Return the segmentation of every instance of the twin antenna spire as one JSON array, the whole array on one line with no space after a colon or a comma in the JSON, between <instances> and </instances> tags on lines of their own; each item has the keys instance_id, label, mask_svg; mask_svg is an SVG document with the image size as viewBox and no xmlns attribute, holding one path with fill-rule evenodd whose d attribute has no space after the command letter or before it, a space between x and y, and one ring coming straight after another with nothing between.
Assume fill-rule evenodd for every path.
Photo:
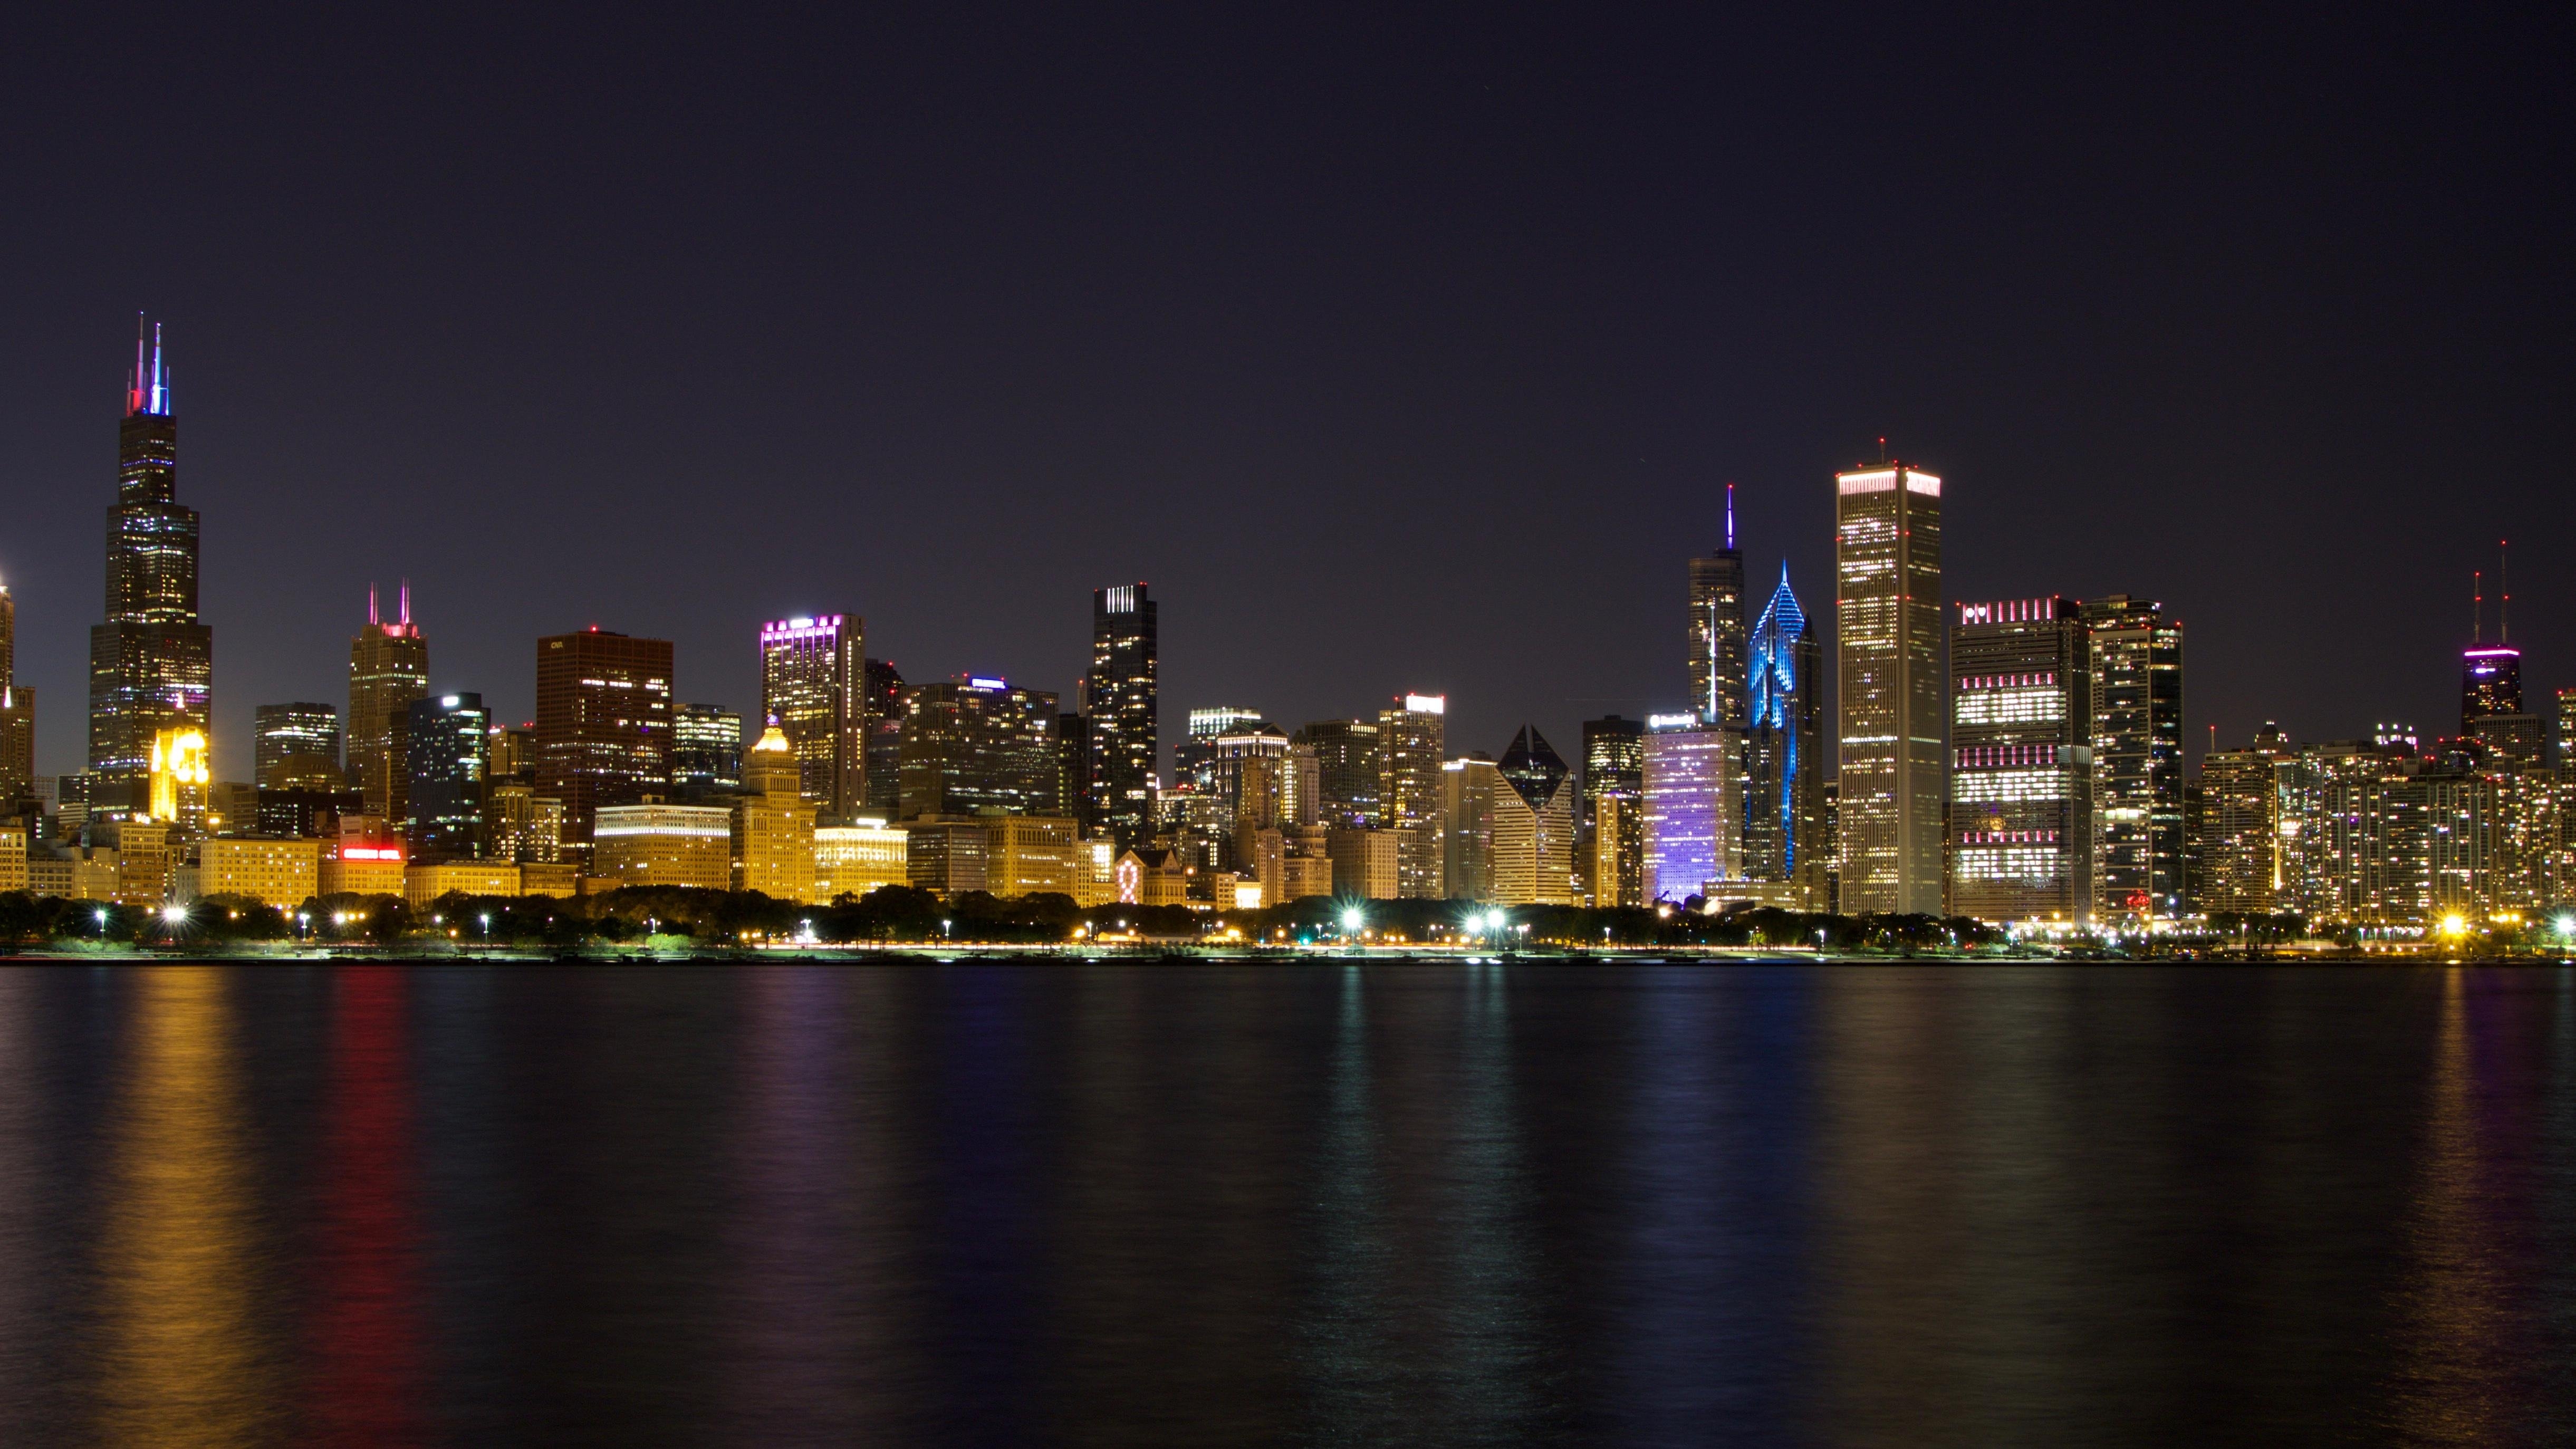
<instances>
[{"instance_id":1,"label":"twin antenna spire","mask_svg":"<svg viewBox=\"0 0 2576 1449\"><path fill-rule=\"evenodd\" d=\"M407 578L400 581L399 598L399 625L407 628L411 623L408 582ZM368 623L381 626L377 585L370 582L368 598Z\"/></svg>"},{"instance_id":2,"label":"twin antenna spire","mask_svg":"<svg viewBox=\"0 0 2576 1449\"><path fill-rule=\"evenodd\" d=\"M169 375L164 358L160 324L147 322L143 314L138 313L138 330L135 359L128 383L127 416L143 414L167 416L171 413Z\"/></svg>"},{"instance_id":3,"label":"twin antenna spire","mask_svg":"<svg viewBox=\"0 0 2576 1449\"><path fill-rule=\"evenodd\" d=\"M2499 540L2499 647L2509 646L2509 615L2510 597L2509 574L2509 540ZM2473 570L2473 645L2483 644L2483 570Z\"/></svg>"}]
</instances>

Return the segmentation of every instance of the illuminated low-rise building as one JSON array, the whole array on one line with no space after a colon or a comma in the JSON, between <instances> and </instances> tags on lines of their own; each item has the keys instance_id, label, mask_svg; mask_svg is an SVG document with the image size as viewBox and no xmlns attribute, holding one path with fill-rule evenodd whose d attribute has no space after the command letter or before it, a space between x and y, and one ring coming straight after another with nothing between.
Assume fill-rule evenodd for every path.
<instances>
[{"instance_id":1,"label":"illuminated low-rise building","mask_svg":"<svg viewBox=\"0 0 2576 1449\"><path fill-rule=\"evenodd\" d=\"M29 890L29 834L25 827L9 823L0 823L0 893Z\"/></svg>"},{"instance_id":2,"label":"illuminated low-rise building","mask_svg":"<svg viewBox=\"0 0 2576 1449\"><path fill-rule=\"evenodd\" d=\"M814 900L830 903L845 895L862 898L880 887L908 885L908 833L875 820L864 819L851 825L819 826L814 830L815 883Z\"/></svg>"},{"instance_id":3,"label":"illuminated low-rise building","mask_svg":"<svg viewBox=\"0 0 2576 1449\"><path fill-rule=\"evenodd\" d=\"M1011 897L1045 893L1065 895L1079 900L1088 891L1089 859L1082 846L1076 821L1065 817L1010 816L989 818L982 823L987 831L987 889L996 896Z\"/></svg>"},{"instance_id":4,"label":"illuminated low-rise building","mask_svg":"<svg viewBox=\"0 0 2576 1449\"><path fill-rule=\"evenodd\" d=\"M423 907L445 895L516 897L522 893L522 874L519 865L487 859L410 865L405 874L405 899L415 907Z\"/></svg>"},{"instance_id":5,"label":"illuminated low-rise building","mask_svg":"<svg viewBox=\"0 0 2576 1449\"><path fill-rule=\"evenodd\" d=\"M1121 853L1112 870L1115 903L1146 906L1189 905L1193 865L1179 851L1141 846Z\"/></svg>"},{"instance_id":6,"label":"illuminated low-rise building","mask_svg":"<svg viewBox=\"0 0 2576 1449\"><path fill-rule=\"evenodd\" d=\"M597 807L594 816L592 874L613 884L611 888L634 886L669 886L724 890L732 886L733 811L721 806L686 805L649 801L637 804Z\"/></svg>"},{"instance_id":7,"label":"illuminated low-rise building","mask_svg":"<svg viewBox=\"0 0 2576 1449\"><path fill-rule=\"evenodd\" d=\"M1371 900L1399 899L1401 886L1396 836L1387 830L1359 828L1330 828L1326 835L1326 854L1331 867L1333 892L1340 896Z\"/></svg>"},{"instance_id":8,"label":"illuminated low-rise building","mask_svg":"<svg viewBox=\"0 0 2576 1449\"><path fill-rule=\"evenodd\" d=\"M206 840L199 847L196 891L200 896L239 895L282 910L293 911L321 893L321 866L325 843L318 839L273 839L253 837L219 837Z\"/></svg>"},{"instance_id":9,"label":"illuminated low-rise building","mask_svg":"<svg viewBox=\"0 0 2576 1449\"><path fill-rule=\"evenodd\" d=\"M404 896L406 887L407 852L401 838L378 816L342 815L337 838L326 839L320 870L319 895Z\"/></svg>"}]
</instances>

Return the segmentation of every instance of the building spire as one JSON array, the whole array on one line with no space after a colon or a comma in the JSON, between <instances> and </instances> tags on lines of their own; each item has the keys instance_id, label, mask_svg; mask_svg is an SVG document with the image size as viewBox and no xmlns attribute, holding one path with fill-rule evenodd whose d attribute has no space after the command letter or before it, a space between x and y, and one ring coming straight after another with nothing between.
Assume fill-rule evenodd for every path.
<instances>
[{"instance_id":1,"label":"building spire","mask_svg":"<svg viewBox=\"0 0 2576 1449\"><path fill-rule=\"evenodd\" d=\"M2473 646L2482 644L2483 614L2483 597L2482 570L2473 570Z\"/></svg>"},{"instance_id":2,"label":"building spire","mask_svg":"<svg viewBox=\"0 0 2576 1449\"><path fill-rule=\"evenodd\" d=\"M368 621L370 625L380 625L378 599L378 590L376 584L371 581L368 591Z\"/></svg>"},{"instance_id":3,"label":"building spire","mask_svg":"<svg viewBox=\"0 0 2576 1449\"><path fill-rule=\"evenodd\" d=\"M1733 504L1734 496L1734 484L1730 481L1726 486L1725 547L1731 551L1736 548L1735 533L1735 521Z\"/></svg>"},{"instance_id":4,"label":"building spire","mask_svg":"<svg viewBox=\"0 0 2576 1449\"><path fill-rule=\"evenodd\" d=\"M148 322L144 314L139 313L135 358L128 380L126 416L142 414L168 416L171 412L168 371L164 356L160 324Z\"/></svg>"},{"instance_id":5,"label":"building spire","mask_svg":"<svg viewBox=\"0 0 2576 1449\"><path fill-rule=\"evenodd\" d=\"M404 577L400 584L399 606L400 612L400 622L407 630L411 623L408 580Z\"/></svg>"},{"instance_id":6,"label":"building spire","mask_svg":"<svg viewBox=\"0 0 2576 1449\"><path fill-rule=\"evenodd\" d=\"M2509 646L2509 614L2510 596L2509 573L2509 540L2499 540L2500 605L2499 610L2499 646Z\"/></svg>"}]
</instances>

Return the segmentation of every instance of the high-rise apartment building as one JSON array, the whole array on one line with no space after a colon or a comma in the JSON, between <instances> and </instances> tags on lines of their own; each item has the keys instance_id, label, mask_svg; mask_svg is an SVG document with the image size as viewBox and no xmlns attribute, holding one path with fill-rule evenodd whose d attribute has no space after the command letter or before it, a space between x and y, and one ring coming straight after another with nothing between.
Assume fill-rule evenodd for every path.
<instances>
[{"instance_id":1,"label":"high-rise apartment building","mask_svg":"<svg viewBox=\"0 0 2576 1449\"><path fill-rule=\"evenodd\" d=\"M1643 888L1643 786L1645 723L1614 715L1583 723L1582 828L1586 845L1586 879L1593 904L1602 907L1640 906L1648 900Z\"/></svg>"},{"instance_id":2,"label":"high-rise apartment building","mask_svg":"<svg viewBox=\"0 0 2576 1449\"><path fill-rule=\"evenodd\" d=\"M421 699L409 706L406 736L407 804L404 831L412 862L430 863L481 858L488 844L486 817L490 715L478 693L452 693Z\"/></svg>"},{"instance_id":3,"label":"high-rise apartment building","mask_svg":"<svg viewBox=\"0 0 2576 1449\"><path fill-rule=\"evenodd\" d=\"M1949 649L1954 684L1950 736L1953 751L1951 825L1951 911L1996 923L2036 923L2076 929L2090 921L2094 897L2092 793L2093 786L2091 657L2087 629L2071 599L2045 597L1960 605Z\"/></svg>"},{"instance_id":4,"label":"high-rise apartment building","mask_svg":"<svg viewBox=\"0 0 2576 1449\"><path fill-rule=\"evenodd\" d=\"M1379 793L1383 774L1382 730L1373 721L1336 719L1310 722L1295 737L1315 751L1319 776L1320 810L1327 827L1334 829L1368 829L1377 825L1380 815Z\"/></svg>"},{"instance_id":5,"label":"high-rise apartment building","mask_svg":"<svg viewBox=\"0 0 2576 1449\"><path fill-rule=\"evenodd\" d=\"M1820 646L1789 583L1786 564L1751 633L1748 654L1748 715L1745 751L1744 871L1748 880L1788 882L1798 887L1795 897L1812 909L1823 908L1827 864L1820 850L1823 776Z\"/></svg>"},{"instance_id":6,"label":"high-rise apartment building","mask_svg":"<svg viewBox=\"0 0 2576 1449\"><path fill-rule=\"evenodd\" d=\"M2091 642L2094 729L2096 919L2134 923L2181 915L2188 901L2184 821L2183 626L2155 601L2113 595L2084 602L2079 609Z\"/></svg>"},{"instance_id":7,"label":"high-rise apartment building","mask_svg":"<svg viewBox=\"0 0 2576 1449\"><path fill-rule=\"evenodd\" d=\"M1736 731L1702 722L1695 712L1648 716L1642 775L1642 891L1648 901L1668 900L1677 903L1702 894L1711 882L1741 879L1740 824L1742 736Z\"/></svg>"},{"instance_id":8,"label":"high-rise apartment building","mask_svg":"<svg viewBox=\"0 0 2576 1449\"><path fill-rule=\"evenodd\" d=\"M2283 765L2296 757L2277 725L2267 721L2247 748L2208 752L2201 761L2202 861L2206 873L2196 879L2197 905L2209 914L2268 915L2294 908L2297 888L2284 869L2296 860L2282 834Z\"/></svg>"},{"instance_id":9,"label":"high-rise apartment building","mask_svg":"<svg viewBox=\"0 0 2576 1449\"><path fill-rule=\"evenodd\" d=\"M1742 731L1745 725L1747 664L1746 580L1742 552L1736 547L1731 484L1726 489L1725 545L1710 555L1689 560L1688 571L1690 618L1688 667L1693 711L1704 722Z\"/></svg>"},{"instance_id":10,"label":"high-rise apartment building","mask_svg":"<svg viewBox=\"0 0 2576 1449\"><path fill-rule=\"evenodd\" d=\"M825 819L837 824L864 804L864 648L862 619L836 615L797 617L763 624L760 634L763 720L777 723L799 762L802 794Z\"/></svg>"},{"instance_id":11,"label":"high-rise apartment building","mask_svg":"<svg viewBox=\"0 0 2576 1449\"><path fill-rule=\"evenodd\" d=\"M1445 695L1405 695L1397 707L1381 711L1378 720L1381 743L1380 819L1383 828L1398 832L1400 891L1404 898L1440 899L1446 896L1444 835Z\"/></svg>"},{"instance_id":12,"label":"high-rise apartment building","mask_svg":"<svg viewBox=\"0 0 2576 1449\"><path fill-rule=\"evenodd\" d=\"M1837 474L1838 909L1851 914L1894 912L1937 914L1943 909L1946 763L1940 537L1942 479L1900 461Z\"/></svg>"},{"instance_id":13,"label":"high-rise apartment building","mask_svg":"<svg viewBox=\"0 0 2576 1449\"><path fill-rule=\"evenodd\" d=\"M14 677L15 603L5 583L0 583L0 818L33 813L35 784L34 761L34 690L16 684Z\"/></svg>"},{"instance_id":14,"label":"high-rise apartment building","mask_svg":"<svg viewBox=\"0 0 2576 1449\"><path fill-rule=\"evenodd\" d=\"M260 705L255 708L255 785L262 790L291 791L330 791L342 787L340 715L336 707L326 703L296 702Z\"/></svg>"},{"instance_id":15,"label":"high-rise apartment building","mask_svg":"<svg viewBox=\"0 0 2576 1449\"><path fill-rule=\"evenodd\" d=\"M1004 678L963 675L951 681L914 686L909 693L900 751L901 787L899 811L903 819L984 813L1049 816L1060 815L1057 694L1012 687Z\"/></svg>"},{"instance_id":16,"label":"high-rise apartment building","mask_svg":"<svg viewBox=\"0 0 2576 1449\"><path fill-rule=\"evenodd\" d=\"M687 796L728 793L744 788L743 720L739 712L707 704L683 704L674 716L672 763L674 787ZM803 777L800 763L800 793Z\"/></svg>"},{"instance_id":17,"label":"high-rise apartment building","mask_svg":"<svg viewBox=\"0 0 2576 1449\"><path fill-rule=\"evenodd\" d=\"M1088 815L1093 828L1106 834L1120 852L1150 840L1155 824L1154 784L1158 749L1158 608L1142 582L1093 591L1093 654L1085 680L1085 700Z\"/></svg>"},{"instance_id":18,"label":"high-rise apartment building","mask_svg":"<svg viewBox=\"0 0 2576 1449\"><path fill-rule=\"evenodd\" d=\"M176 501L176 428L158 324L139 331L121 427L118 498L107 514L106 619L90 633L89 818L115 818L143 807L154 739L174 729L210 735L211 632L198 615L199 514Z\"/></svg>"},{"instance_id":19,"label":"high-rise apartment building","mask_svg":"<svg viewBox=\"0 0 2576 1449\"><path fill-rule=\"evenodd\" d=\"M864 662L863 711L866 810L884 819L894 818L901 801L900 745L906 709L904 680L892 662L870 658Z\"/></svg>"},{"instance_id":20,"label":"high-rise apartment building","mask_svg":"<svg viewBox=\"0 0 2576 1449\"><path fill-rule=\"evenodd\" d=\"M578 861L591 839L600 807L635 804L670 790L674 738L673 647L670 641L628 636L595 628L537 641L535 735L538 794L564 803L567 841Z\"/></svg>"},{"instance_id":21,"label":"high-rise apartment building","mask_svg":"<svg viewBox=\"0 0 2576 1449\"><path fill-rule=\"evenodd\" d=\"M425 639L410 615L408 583L399 591L399 617L390 623L381 620L377 592L370 587L367 623L352 641L346 743L346 782L365 797L368 813L396 820L407 818L408 766L405 739L411 705L428 695L428 655Z\"/></svg>"}]
</instances>

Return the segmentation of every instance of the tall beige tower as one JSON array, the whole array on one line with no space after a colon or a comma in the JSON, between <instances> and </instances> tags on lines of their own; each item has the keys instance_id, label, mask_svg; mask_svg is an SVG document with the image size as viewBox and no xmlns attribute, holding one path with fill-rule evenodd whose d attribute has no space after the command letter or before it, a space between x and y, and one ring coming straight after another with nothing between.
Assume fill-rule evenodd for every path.
<instances>
[{"instance_id":1,"label":"tall beige tower","mask_svg":"<svg viewBox=\"0 0 2576 1449\"><path fill-rule=\"evenodd\" d=\"M1940 548L1941 479L1897 460L1837 474L1837 684L1840 910L1848 914L1887 912L1938 914L1944 910L1943 805L1946 793L1946 724Z\"/></svg>"},{"instance_id":2,"label":"tall beige tower","mask_svg":"<svg viewBox=\"0 0 2576 1449\"><path fill-rule=\"evenodd\" d=\"M744 783L748 792L736 802L734 819L735 887L760 892L778 900L806 902L815 899L817 880L815 844L816 805L801 793L811 777L810 759L802 758L774 716L759 740L744 755Z\"/></svg>"}]
</instances>

